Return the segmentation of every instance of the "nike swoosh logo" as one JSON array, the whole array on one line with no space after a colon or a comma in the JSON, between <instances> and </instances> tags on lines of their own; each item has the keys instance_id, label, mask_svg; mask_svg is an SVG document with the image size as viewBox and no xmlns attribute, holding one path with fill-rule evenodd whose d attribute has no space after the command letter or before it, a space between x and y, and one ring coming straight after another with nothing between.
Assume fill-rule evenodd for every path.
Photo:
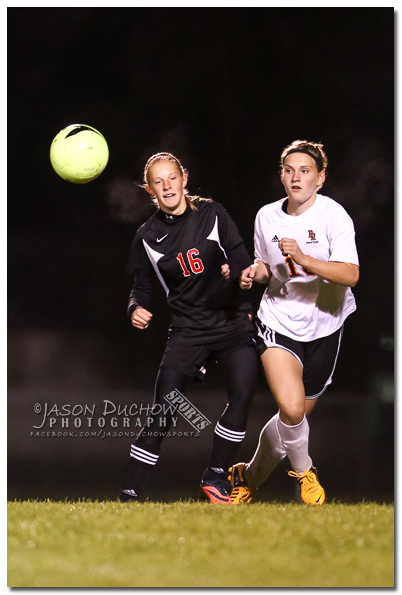
<instances>
[{"instance_id":1,"label":"nike swoosh logo","mask_svg":"<svg viewBox=\"0 0 402 595\"><path fill-rule=\"evenodd\" d=\"M159 243L169 235L167 234L166 234L160 238L158 238L157 237L156 242Z\"/></svg>"}]
</instances>

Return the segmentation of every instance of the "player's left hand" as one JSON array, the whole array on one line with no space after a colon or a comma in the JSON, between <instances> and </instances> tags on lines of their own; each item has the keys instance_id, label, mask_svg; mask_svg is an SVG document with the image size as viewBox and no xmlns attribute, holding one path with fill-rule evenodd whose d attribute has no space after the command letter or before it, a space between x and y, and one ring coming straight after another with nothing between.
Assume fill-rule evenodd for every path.
<instances>
[{"instance_id":1,"label":"player's left hand","mask_svg":"<svg viewBox=\"0 0 402 595\"><path fill-rule=\"evenodd\" d=\"M296 240L287 238L282 238L279 243L279 247L281 251L284 256L291 256L295 263L302 265L302 262L305 255L301 250Z\"/></svg>"},{"instance_id":2,"label":"player's left hand","mask_svg":"<svg viewBox=\"0 0 402 595\"><path fill-rule=\"evenodd\" d=\"M221 273L227 281L230 277L230 269L228 264L226 263L221 266Z\"/></svg>"}]
</instances>

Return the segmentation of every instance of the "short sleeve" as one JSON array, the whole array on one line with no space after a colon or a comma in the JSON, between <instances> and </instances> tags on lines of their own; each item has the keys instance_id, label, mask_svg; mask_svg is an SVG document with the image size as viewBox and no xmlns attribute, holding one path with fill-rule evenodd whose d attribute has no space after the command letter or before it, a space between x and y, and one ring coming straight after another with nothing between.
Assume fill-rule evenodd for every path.
<instances>
[{"instance_id":1,"label":"short sleeve","mask_svg":"<svg viewBox=\"0 0 402 595\"><path fill-rule=\"evenodd\" d=\"M355 231L353 222L351 218L342 206L338 205L338 209L332 213L328 219L328 234L330 246L330 254L329 261L336 262L342 262L359 265L359 261L355 239Z\"/></svg>"},{"instance_id":2,"label":"short sleeve","mask_svg":"<svg viewBox=\"0 0 402 595\"><path fill-rule=\"evenodd\" d=\"M260 220L258 213L255 220L254 229L254 253L255 261L261 261L265 263L267 259L265 248L265 243L263 235L261 231Z\"/></svg>"}]
</instances>

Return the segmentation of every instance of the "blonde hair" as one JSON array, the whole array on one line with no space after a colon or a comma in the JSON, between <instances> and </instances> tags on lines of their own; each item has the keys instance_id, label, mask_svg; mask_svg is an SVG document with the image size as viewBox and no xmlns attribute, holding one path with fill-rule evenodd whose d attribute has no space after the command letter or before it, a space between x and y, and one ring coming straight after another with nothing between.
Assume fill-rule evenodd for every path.
<instances>
[{"instance_id":1,"label":"blonde hair","mask_svg":"<svg viewBox=\"0 0 402 595\"><path fill-rule=\"evenodd\" d=\"M289 154L298 152L305 153L311 156L314 160L316 164L319 173L327 169L328 164L328 160L325 153L323 149L323 144L319 143L312 142L304 140L296 140L286 147L283 151L281 155L280 162L280 169L282 170L284 165L284 161Z\"/></svg>"},{"instance_id":2,"label":"blonde hair","mask_svg":"<svg viewBox=\"0 0 402 595\"><path fill-rule=\"evenodd\" d=\"M150 184L149 173L150 168L156 163L163 161L168 161L174 163L179 171L182 177L189 175L187 170L183 166L177 157L172 154L168 152L160 152L151 156L147 161L145 166L143 175L144 183L143 187ZM187 204L194 210L197 208L197 204L201 201L210 199L205 199L198 196L190 196L188 192L187 188L184 188L185 199ZM154 196L151 201L159 208L159 204Z\"/></svg>"}]
</instances>

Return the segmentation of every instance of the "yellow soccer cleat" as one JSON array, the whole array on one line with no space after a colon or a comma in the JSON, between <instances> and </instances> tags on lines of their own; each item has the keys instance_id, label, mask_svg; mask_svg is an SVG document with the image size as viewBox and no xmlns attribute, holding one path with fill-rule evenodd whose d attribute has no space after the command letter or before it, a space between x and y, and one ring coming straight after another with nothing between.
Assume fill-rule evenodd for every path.
<instances>
[{"instance_id":1,"label":"yellow soccer cleat","mask_svg":"<svg viewBox=\"0 0 402 595\"><path fill-rule=\"evenodd\" d=\"M230 496L232 504L246 503L250 503L256 491L248 487L244 477L244 470L246 466L246 463L238 463L229 468L229 473L228 478L232 486L232 490Z\"/></svg>"},{"instance_id":2,"label":"yellow soccer cleat","mask_svg":"<svg viewBox=\"0 0 402 595\"><path fill-rule=\"evenodd\" d=\"M312 467L301 474L299 474L293 471L289 471L288 475L296 478L300 485L301 489L301 497L304 502L309 505L322 505L325 500L325 492L318 480L316 467Z\"/></svg>"}]
</instances>

